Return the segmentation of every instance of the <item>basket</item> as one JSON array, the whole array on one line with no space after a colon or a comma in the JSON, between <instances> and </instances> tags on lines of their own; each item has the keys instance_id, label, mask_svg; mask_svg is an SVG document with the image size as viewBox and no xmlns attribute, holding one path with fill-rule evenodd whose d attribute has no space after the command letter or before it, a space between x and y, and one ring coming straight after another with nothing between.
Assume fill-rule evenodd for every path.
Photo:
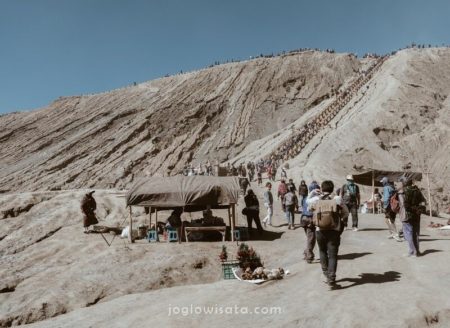
<instances>
[{"instance_id":1,"label":"basket","mask_svg":"<svg viewBox=\"0 0 450 328\"><path fill-rule=\"evenodd\" d=\"M223 261L222 263L222 266L223 278L227 280L228 279L236 279L236 278L232 270L232 268L239 267L239 261L237 260L231 260L227 261Z\"/></svg>"}]
</instances>

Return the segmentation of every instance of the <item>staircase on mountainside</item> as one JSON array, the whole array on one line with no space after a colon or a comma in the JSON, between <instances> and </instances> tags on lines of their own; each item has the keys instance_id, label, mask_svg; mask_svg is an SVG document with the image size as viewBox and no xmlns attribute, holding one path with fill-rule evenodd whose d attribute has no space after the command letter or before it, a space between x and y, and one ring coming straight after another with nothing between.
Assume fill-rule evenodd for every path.
<instances>
[{"instance_id":1,"label":"staircase on mountainside","mask_svg":"<svg viewBox=\"0 0 450 328\"><path fill-rule=\"evenodd\" d=\"M291 134L286 141L285 141L265 159L270 159L274 162L286 161L298 155L314 137L318 133L347 105L363 86L367 84L373 76L375 72L379 70L381 66L388 57L389 56L384 56L377 59L375 63L365 71L360 73L357 79L348 87L343 91L339 93L336 99L310 121L304 125L299 129Z\"/></svg>"}]
</instances>

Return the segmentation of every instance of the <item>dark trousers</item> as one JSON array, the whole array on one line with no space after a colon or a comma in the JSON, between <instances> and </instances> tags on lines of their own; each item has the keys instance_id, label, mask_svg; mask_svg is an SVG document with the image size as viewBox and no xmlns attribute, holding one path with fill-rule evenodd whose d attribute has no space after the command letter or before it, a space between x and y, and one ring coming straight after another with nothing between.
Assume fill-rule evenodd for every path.
<instances>
[{"instance_id":1,"label":"dark trousers","mask_svg":"<svg viewBox=\"0 0 450 328\"><path fill-rule=\"evenodd\" d=\"M249 214L247 214L247 220L249 233L251 233L252 227L252 223L254 220L258 231L261 233L263 230L260 219L259 215L259 211L249 211Z\"/></svg>"},{"instance_id":2,"label":"dark trousers","mask_svg":"<svg viewBox=\"0 0 450 328\"><path fill-rule=\"evenodd\" d=\"M306 238L306 245L305 249L303 253L304 254L304 258L306 261L310 261L314 260L315 256L313 251L315 246L316 240L316 229L314 225L312 223L312 217L307 217L309 216L302 215L300 221L300 223L304 230Z\"/></svg>"},{"instance_id":3,"label":"dark trousers","mask_svg":"<svg viewBox=\"0 0 450 328\"><path fill-rule=\"evenodd\" d=\"M323 273L327 277L328 281L334 282L336 278L337 263L338 257L337 259L340 242L340 232L333 230L320 230L316 232L317 243L319 248L320 254L320 260Z\"/></svg>"},{"instance_id":4,"label":"dark trousers","mask_svg":"<svg viewBox=\"0 0 450 328\"><path fill-rule=\"evenodd\" d=\"M353 228L357 228L358 226L358 206L355 204L346 204L350 213L352 217L352 226ZM344 221L344 226L347 227L348 218L347 217Z\"/></svg>"}]
</instances>

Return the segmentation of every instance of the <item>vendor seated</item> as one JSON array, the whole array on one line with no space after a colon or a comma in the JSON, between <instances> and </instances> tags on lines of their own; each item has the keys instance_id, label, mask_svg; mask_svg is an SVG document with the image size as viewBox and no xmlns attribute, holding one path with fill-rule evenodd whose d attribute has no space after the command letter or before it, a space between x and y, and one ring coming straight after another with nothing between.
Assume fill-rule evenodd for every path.
<instances>
[{"instance_id":1,"label":"vendor seated","mask_svg":"<svg viewBox=\"0 0 450 328\"><path fill-rule=\"evenodd\" d=\"M375 207L378 211L377 206L379 204L381 204L381 201L382 197L380 193L378 188L375 188L374 192L373 197L372 197L367 201L365 203L368 209L373 209L373 204L375 204Z\"/></svg>"},{"instance_id":2,"label":"vendor seated","mask_svg":"<svg viewBox=\"0 0 450 328\"><path fill-rule=\"evenodd\" d=\"M209 225L213 225L214 217L212 213L211 209L207 209L203 211L203 224L207 226Z\"/></svg>"},{"instance_id":3,"label":"vendor seated","mask_svg":"<svg viewBox=\"0 0 450 328\"><path fill-rule=\"evenodd\" d=\"M178 208L173 211L167 220L165 226L166 230L174 230L180 227L181 227L182 223L181 219L181 215L183 211L181 208Z\"/></svg>"}]
</instances>

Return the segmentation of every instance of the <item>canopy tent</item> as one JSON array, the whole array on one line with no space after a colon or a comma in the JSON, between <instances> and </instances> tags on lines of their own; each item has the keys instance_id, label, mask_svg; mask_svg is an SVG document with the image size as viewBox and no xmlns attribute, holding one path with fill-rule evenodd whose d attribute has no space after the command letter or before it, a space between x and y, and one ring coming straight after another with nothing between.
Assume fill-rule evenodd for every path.
<instances>
[{"instance_id":1,"label":"canopy tent","mask_svg":"<svg viewBox=\"0 0 450 328\"><path fill-rule=\"evenodd\" d=\"M357 174L353 174L354 179L355 183L363 185L371 186L373 185L377 187L383 187L380 181L383 177L387 177L391 181L397 181L401 177L405 177L412 180L417 181L422 181L422 173L415 172L393 171L385 171L373 169L368 169L367 171Z\"/></svg>"},{"instance_id":2,"label":"canopy tent","mask_svg":"<svg viewBox=\"0 0 450 328\"><path fill-rule=\"evenodd\" d=\"M142 178L135 183L126 195L126 203L130 208L130 228L132 224L131 219L131 206L142 206L150 208L150 221L152 211L156 211L156 216L158 210L165 210L177 208L181 208L186 212L191 212L203 210L208 208L215 209L231 209L230 223L232 240L234 240L235 216L235 206L238 202L240 191L239 181L237 177L192 176L177 175L170 177L156 177Z\"/></svg>"},{"instance_id":3,"label":"canopy tent","mask_svg":"<svg viewBox=\"0 0 450 328\"><path fill-rule=\"evenodd\" d=\"M393 182L398 181L400 177L404 177L408 179L412 179L414 181L422 181L422 173L417 172L397 171L388 171L373 169L368 169L361 173L353 174L353 176L355 183L368 186L372 186L372 198L374 200L375 186L380 187L384 186L380 182L383 177L387 177L389 181ZM429 180L428 181L428 193L430 196L430 191ZM375 206L373 206L373 213L375 213ZM430 204L430 217L431 215L431 203ZM431 202L431 198L429 196L429 201Z\"/></svg>"}]
</instances>

